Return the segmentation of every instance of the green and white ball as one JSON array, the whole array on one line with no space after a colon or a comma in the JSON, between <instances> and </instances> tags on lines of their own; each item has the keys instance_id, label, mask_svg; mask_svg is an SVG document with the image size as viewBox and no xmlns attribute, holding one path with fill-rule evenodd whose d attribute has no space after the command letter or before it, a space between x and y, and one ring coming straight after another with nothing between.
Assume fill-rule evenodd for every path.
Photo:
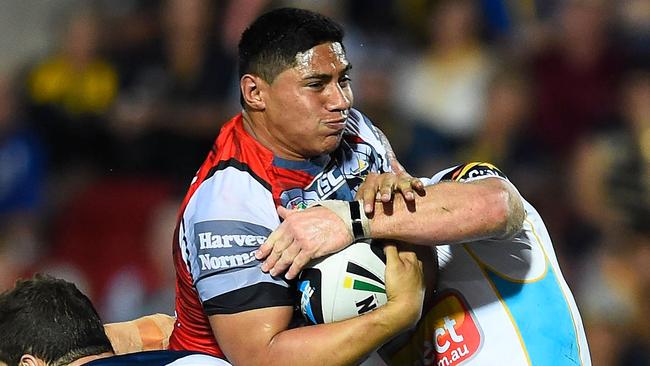
<instances>
[{"instance_id":1,"label":"green and white ball","mask_svg":"<svg viewBox=\"0 0 650 366\"><path fill-rule=\"evenodd\" d=\"M298 289L300 293L301 312L307 321L313 324L328 323L352 318L373 310L383 305L387 302L385 287L385 257L382 248L363 241L359 241L338 252L311 262L301 272L298 279Z\"/></svg>"}]
</instances>

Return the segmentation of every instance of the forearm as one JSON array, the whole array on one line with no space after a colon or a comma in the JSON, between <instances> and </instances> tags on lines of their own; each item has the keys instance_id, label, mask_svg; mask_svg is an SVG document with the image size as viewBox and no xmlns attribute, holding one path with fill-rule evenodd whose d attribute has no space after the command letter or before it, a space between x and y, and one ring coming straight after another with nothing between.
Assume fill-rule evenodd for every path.
<instances>
[{"instance_id":1,"label":"forearm","mask_svg":"<svg viewBox=\"0 0 650 366\"><path fill-rule=\"evenodd\" d=\"M340 322L302 327L284 331L275 336L269 345L269 352L267 360L274 360L266 365L355 365L366 356L399 333L405 326L390 323L387 319L395 318L386 314L384 310L393 311L384 307L359 317Z\"/></svg>"},{"instance_id":2,"label":"forearm","mask_svg":"<svg viewBox=\"0 0 650 366\"><path fill-rule=\"evenodd\" d=\"M420 315L422 298L415 295L402 298L411 301L390 302L372 312L341 322L287 329L293 313L292 307L283 307L267 308L229 315L214 315L209 318L218 343L228 359L234 365L258 366L289 365L354 365L366 355L409 326L414 325Z\"/></svg>"},{"instance_id":3,"label":"forearm","mask_svg":"<svg viewBox=\"0 0 650 366\"><path fill-rule=\"evenodd\" d=\"M426 187L426 196L416 197L415 204L407 204L400 195L396 195L392 204L376 203L374 216L370 219L371 236L375 238L390 239L428 245L447 244L490 238L502 238L511 236L521 229L523 223L524 211L522 200L514 188L505 182L498 179L486 179L473 183L443 182Z\"/></svg>"}]
</instances>

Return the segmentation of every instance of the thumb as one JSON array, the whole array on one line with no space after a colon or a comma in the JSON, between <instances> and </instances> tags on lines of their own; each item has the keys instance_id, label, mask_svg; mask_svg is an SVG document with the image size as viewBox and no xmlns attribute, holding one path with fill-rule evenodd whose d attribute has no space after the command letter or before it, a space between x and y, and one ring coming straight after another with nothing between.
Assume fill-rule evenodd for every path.
<instances>
[{"instance_id":1,"label":"thumb","mask_svg":"<svg viewBox=\"0 0 650 366\"><path fill-rule=\"evenodd\" d=\"M277 206L277 211L278 215L283 219L287 219L285 218L292 214L292 210L286 208L281 206Z\"/></svg>"},{"instance_id":2,"label":"thumb","mask_svg":"<svg viewBox=\"0 0 650 366\"><path fill-rule=\"evenodd\" d=\"M386 256L387 264L388 262L389 261L395 261L398 257L398 251L395 244L391 243L386 243L383 249Z\"/></svg>"}]
</instances>

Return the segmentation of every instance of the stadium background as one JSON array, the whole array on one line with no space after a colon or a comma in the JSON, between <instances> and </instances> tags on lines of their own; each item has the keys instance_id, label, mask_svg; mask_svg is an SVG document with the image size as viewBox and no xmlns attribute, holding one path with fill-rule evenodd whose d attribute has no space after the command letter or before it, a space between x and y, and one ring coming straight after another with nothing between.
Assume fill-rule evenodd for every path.
<instances>
[{"instance_id":1,"label":"stadium background","mask_svg":"<svg viewBox=\"0 0 650 366\"><path fill-rule=\"evenodd\" d=\"M236 70L236 43L244 26L267 8L289 5L321 11L344 24L357 108L368 114L390 139L409 171L420 176L465 160L488 160L500 166L546 220L566 278L575 295L585 321L594 365L650 365L650 0L356 0L352 1L198 0L3 0L0 4L0 291L10 287L15 279L42 270L75 281L90 295L106 321L119 321L154 312L173 313L173 269L170 258L171 235L180 198L221 125L239 110Z\"/></svg>"}]
</instances>

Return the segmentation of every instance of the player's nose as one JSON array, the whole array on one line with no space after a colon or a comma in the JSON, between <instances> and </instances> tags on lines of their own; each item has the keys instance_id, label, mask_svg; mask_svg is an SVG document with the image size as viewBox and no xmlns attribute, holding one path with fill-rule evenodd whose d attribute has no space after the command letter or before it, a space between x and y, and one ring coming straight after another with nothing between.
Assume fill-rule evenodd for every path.
<instances>
[{"instance_id":1,"label":"player's nose","mask_svg":"<svg viewBox=\"0 0 650 366\"><path fill-rule=\"evenodd\" d=\"M344 111L350 109L352 104L352 98L346 90L337 84L331 88L328 94L327 106L328 110L333 111Z\"/></svg>"}]
</instances>

